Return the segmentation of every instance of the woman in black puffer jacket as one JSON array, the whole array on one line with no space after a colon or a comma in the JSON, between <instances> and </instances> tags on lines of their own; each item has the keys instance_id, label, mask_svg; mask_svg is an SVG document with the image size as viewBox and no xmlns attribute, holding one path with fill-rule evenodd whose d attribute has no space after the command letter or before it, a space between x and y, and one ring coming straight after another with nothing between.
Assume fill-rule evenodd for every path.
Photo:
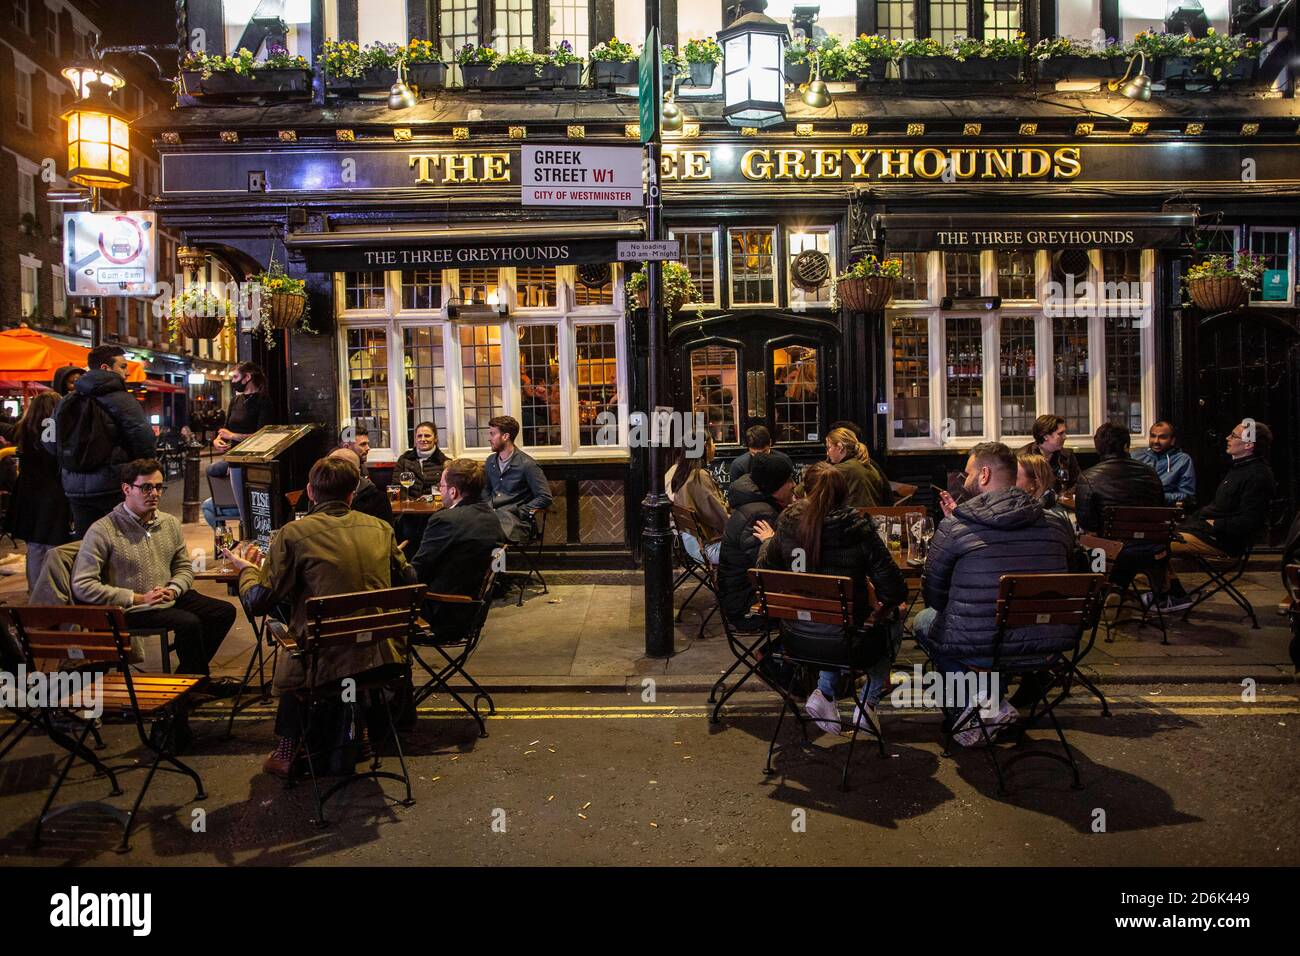
<instances>
[{"instance_id":1,"label":"woman in black puffer jacket","mask_svg":"<svg viewBox=\"0 0 1300 956\"><path fill-rule=\"evenodd\" d=\"M806 497L781 513L773 537L764 543L758 566L775 570L794 570L799 555L798 569L811 573L847 577L853 581L856 623L862 625L871 611L867 598L867 580L875 587L877 601L887 608L905 603L908 591L901 572L869 519L844 505L848 487L842 474L832 465L822 462L810 466L803 475ZM855 709L854 720L864 727L863 716L878 730L876 705L888 688L889 671L901 640L901 625L890 632L887 652L870 667L861 703ZM787 621L785 631L790 638L809 647L828 661L842 655L843 631L839 626ZM810 695L805 706L809 717L826 733L841 732L835 697L838 672L829 669L820 673L818 689Z\"/></svg>"}]
</instances>

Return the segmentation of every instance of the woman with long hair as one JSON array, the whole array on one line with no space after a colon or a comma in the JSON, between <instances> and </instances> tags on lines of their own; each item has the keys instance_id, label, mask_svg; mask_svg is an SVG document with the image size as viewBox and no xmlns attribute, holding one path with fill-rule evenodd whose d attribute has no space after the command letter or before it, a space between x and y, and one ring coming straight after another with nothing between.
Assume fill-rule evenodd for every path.
<instances>
[{"instance_id":1,"label":"woman with long hair","mask_svg":"<svg viewBox=\"0 0 1300 956\"><path fill-rule=\"evenodd\" d=\"M729 515L729 508L719 486L706 466L713 460L715 452L714 440L705 433L704 447L691 449L684 443L678 450L674 463L665 475L665 488L674 505L693 510L708 540L698 543L692 535L683 532L681 541L692 557L701 562L718 563L722 537ZM693 450L701 452L693 457L688 453Z\"/></svg>"},{"instance_id":2,"label":"woman with long hair","mask_svg":"<svg viewBox=\"0 0 1300 956\"><path fill-rule=\"evenodd\" d=\"M893 500L888 482L883 474L870 458L869 450L853 431L846 427L832 428L826 437L827 461L835 466L845 480L847 487L847 498L846 503L848 507L878 507L887 505Z\"/></svg>"},{"instance_id":3,"label":"woman with long hair","mask_svg":"<svg viewBox=\"0 0 1300 956\"><path fill-rule=\"evenodd\" d=\"M855 624L862 627L869 614L867 580L874 586L877 599L884 608L904 604L908 592L902 574L870 521L847 504L847 484L839 468L820 461L808 467L803 474L804 497L781 513L775 530L760 552L759 566L775 570L801 570L810 573L847 577L853 581ZM852 716L857 725L879 731L877 705L889 687L889 672L902 637L900 623L891 629L885 653L869 667L867 684ZM839 671L820 671L818 686L808 698L805 706L807 714L823 732L839 734L841 726L836 700ZM844 642L844 630L838 626L785 621L785 632L801 641L821 647L826 655L835 655Z\"/></svg>"},{"instance_id":4,"label":"woman with long hair","mask_svg":"<svg viewBox=\"0 0 1300 956\"><path fill-rule=\"evenodd\" d=\"M52 419L61 395L53 391L43 391L29 400L23 415L15 427L14 440L19 460L18 478L5 518L5 530L27 543L26 571L29 592L35 587L48 551L72 540L70 508L62 486L59 466L55 457L44 450L41 439L47 422Z\"/></svg>"},{"instance_id":5,"label":"woman with long hair","mask_svg":"<svg viewBox=\"0 0 1300 956\"><path fill-rule=\"evenodd\" d=\"M1017 477L1016 486L1025 491L1042 505L1045 514L1064 523L1074 536L1074 528L1067 511L1058 501L1055 489L1058 479L1047 457L1037 452L1021 451L1016 454L1017 468Z\"/></svg>"}]
</instances>

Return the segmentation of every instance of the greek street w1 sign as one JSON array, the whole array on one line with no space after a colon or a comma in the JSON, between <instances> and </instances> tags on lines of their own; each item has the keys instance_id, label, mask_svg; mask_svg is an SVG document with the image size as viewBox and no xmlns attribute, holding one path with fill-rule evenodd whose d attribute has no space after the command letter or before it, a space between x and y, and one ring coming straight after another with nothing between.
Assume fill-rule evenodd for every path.
<instances>
[{"instance_id":1,"label":"greek street w1 sign","mask_svg":"<svg viewBox=\"0 0 1300 956\"><path fill-rule=\"evenodd\" d=\"M635 147L592 147L573 145L529 145L522 148L521 200L523 204L571 207L638 207L643 204L642 149Z\"/></svg>"}]
</instances>

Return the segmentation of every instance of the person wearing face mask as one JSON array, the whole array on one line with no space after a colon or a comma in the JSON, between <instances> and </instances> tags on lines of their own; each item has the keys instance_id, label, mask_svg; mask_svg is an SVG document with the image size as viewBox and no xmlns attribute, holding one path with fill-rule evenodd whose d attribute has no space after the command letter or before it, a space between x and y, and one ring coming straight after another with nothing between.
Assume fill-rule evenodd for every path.
<instances>
[{"instance_id":1,"label":"person wearing face mask","mask_svg":"<svg viewBox=\"0 0 1300 956\"><path fill-rule=\"evenodd\" d=\"M448 459L439 446L436 424L427 420L417 425L414 434L414 447L400 455L392 473L396 478L404 472L415 474L415 483L409 491L413 497L424 496L438 490L441 473Z\"/></svg>"},{"instance_id":2,"label":"person wearing face mask","mask_svg":"<svg viewBox=\"0 0 1300 956\"><path fill-rule=\"evenodd\" d=\"M214 452L223 455L241 441L271 422L271 404L266 394L267 382L265 374L261 368L253 363L245 362L237 366L230 380L235 396L231 403L224 427L219 428L212 444ZM208 476L223 478L229 475L233 494L238 505L237 514L242 528L247 527L244 515L244 491L243 468L229 464L223 459L209 466ZM237 516L228 513L218 514L210 498L202 506L203 513L210 526L215 527L218 519Z\"/></svg>"}]
</instances>

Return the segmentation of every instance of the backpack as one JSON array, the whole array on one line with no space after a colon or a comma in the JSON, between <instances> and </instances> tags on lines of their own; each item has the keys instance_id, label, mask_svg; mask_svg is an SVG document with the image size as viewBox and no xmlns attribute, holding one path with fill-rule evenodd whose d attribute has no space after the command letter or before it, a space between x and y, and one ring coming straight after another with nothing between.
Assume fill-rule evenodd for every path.
<instances>
[{"instance_id":1,"label":"backpack","mask_svg":"<svg viewBox=\"0 0 1300 956\"><path fill-rule=\"evenodd\" d=\"M113 424L108 414L94 397L75 392L60 404L56 412L56 432L58 439L59 464L63 470L78 473L93 473L110 463L114 449Z\"/></svg>"}]
</instances>

